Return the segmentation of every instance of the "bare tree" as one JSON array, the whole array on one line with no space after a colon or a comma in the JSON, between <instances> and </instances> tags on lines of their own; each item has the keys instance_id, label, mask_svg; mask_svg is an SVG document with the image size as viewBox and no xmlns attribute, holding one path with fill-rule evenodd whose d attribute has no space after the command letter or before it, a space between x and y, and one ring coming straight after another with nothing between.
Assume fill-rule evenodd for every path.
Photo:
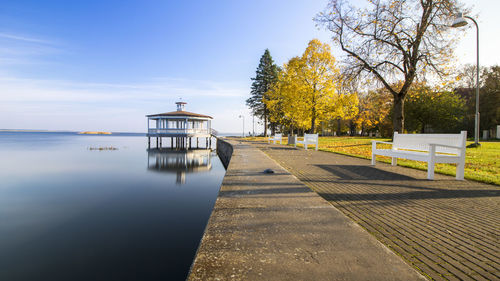
<instances>
[{"instance_id":1,"label":"bare tree","mask_svg":"<svg viewBox=\"0 0 500 281\"><path fill-rule=\"evenodd\" d=\"M454 37L450 36L452 31L449 27L455 13L462 6L455 0L367 0L367 7L361 8L352 6L345 0L330 0L326 10L316 16L315 21L329 30L333 33L333 41L338 44L347 55L344 62L351 76L369 79L375 77L393 96L393 131L403 132L404 128L404 100L412 83L416 80L418 75L424 75L429 72L441 77L447 75L446 65L450 62L454 45L456 41Z\"/></svg>"}]
</instances>

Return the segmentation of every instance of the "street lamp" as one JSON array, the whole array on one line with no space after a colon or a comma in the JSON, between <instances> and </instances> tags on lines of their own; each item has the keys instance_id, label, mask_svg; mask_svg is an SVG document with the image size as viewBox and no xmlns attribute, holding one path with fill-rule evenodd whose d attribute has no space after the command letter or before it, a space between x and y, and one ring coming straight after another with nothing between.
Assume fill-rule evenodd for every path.
<instances>
[{"instance_id":1,"label":"street lamp","mask_svg":"<svg viewBox=\"0 0 500 281\"><path fill-rule=\"evenodd\" d=\"M455 28L464 26L468 24L465 18L472 20L476 27L477 39L477 51L476 78L476 100L475 117L474 140L474 146L480 146L479 139L479 119L480 115L479 110L479 57L479 28L477 22L473 18L468 16L464 16L463 13L457 13L454 21L451 26Z\"/></svg>"},{"instance_id":2,"label":"street lamp","mask_svg":"<svg viewBox=\"0 0 500 281\"><path fill-rule=\"evenodd\" d=\"M245 119L243 115L239 115L239 118L242 118L243 124L243 132L242 130L243 134L242 134L244 138L245 136L245 120L244 122Z\"/></svg>"}]
</instances>

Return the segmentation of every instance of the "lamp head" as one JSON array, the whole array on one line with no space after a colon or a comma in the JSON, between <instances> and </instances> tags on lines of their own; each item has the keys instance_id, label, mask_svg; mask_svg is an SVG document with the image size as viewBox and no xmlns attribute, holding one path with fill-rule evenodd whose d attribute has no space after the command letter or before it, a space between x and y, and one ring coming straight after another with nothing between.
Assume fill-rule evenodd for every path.
<instances>
[{"instance_id":1,"label":"lamp head","mask_svg":"<svg viewBox=\"0 0 500 281\"><path fill-rule=\"evenodd\" d=\"M464 17L463 18L463 13L457 13L455 17L455 19L451 26L455 28L464 26L468 24Z\"/></svg>"}]
</instances>

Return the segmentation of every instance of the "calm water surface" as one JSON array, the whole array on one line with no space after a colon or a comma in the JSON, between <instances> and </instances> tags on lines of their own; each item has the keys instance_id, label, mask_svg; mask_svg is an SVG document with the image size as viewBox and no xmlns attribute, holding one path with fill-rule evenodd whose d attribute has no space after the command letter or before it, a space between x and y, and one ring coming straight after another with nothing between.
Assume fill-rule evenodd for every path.
<instances>
[{"instance_id":1,"label":"calm water surface","mask_svg":"<svg viewBox=\"0 0 500 281\"><path fill-rule=\"evenodd\" d=\"M172 151L147 150L147 139L143 136L90 136L67 133L16 133L0 132L0 280L185 280L215 201L225 170L214 152L200 150L183 153ZM93 150L111 146L118 150Z\"/></svg>"}]
</instances>

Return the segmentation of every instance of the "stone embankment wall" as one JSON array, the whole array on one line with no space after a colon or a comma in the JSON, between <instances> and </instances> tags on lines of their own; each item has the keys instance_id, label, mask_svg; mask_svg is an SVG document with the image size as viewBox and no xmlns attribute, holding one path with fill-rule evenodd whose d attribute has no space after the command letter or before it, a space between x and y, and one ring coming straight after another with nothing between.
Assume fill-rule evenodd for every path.
<instances>
[{"instance_id":1,"label":"stone embankment wall","mask_svg":"<svg viewBox=\"0 0 500 281\"><path fill-rule=\"evenodd\" d=\"M233 149L232 145L225 141L219 138L217 138L217 153L223 164L226 169L228 167L231 157L233 153Z\"/></svg>"}]
</instances>

